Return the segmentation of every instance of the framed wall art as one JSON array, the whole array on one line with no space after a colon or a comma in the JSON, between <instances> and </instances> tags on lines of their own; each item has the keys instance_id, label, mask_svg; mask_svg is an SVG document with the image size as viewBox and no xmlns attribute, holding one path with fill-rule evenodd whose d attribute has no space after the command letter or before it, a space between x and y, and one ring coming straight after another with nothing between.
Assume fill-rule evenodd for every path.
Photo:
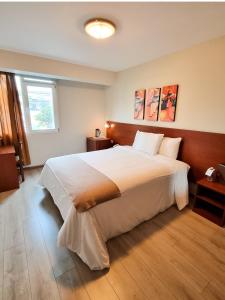
<instances>
[{"instance_id":1,"label":"framed wall art","mask_svg":"<svg viewBox=\"0 0 225 300\"><path fill-rule=\"evenodd\" d=\"M146 93L145 89L135 90L135 98L134 115L134 119L143 120L144 116L145 99L145 93Z\"/></svg>"},{"instance_id":2,"label":"framed wall art","mask_svg":"<svg viewBox=\"0 0 225 300\"><path fill-rule=\"evenodd\" d=\"M168 86L164 86L162 89L161 96L161 104L160 117L160 121L173 122L175 121L176 106L177 102L178 85L172 85Z\"/></svg>"},{"instance_id":3,"label":"framed wall art","mask_svg":"<svg viewBox=\"0 0 225 300\"><path fill-rule=\"evenodd\" d=\"M159 108L160 94L160 88L151 88L146 91L145 110L145 119L151 121L157 121L158 117Z\"/></svg>"}]
</instances>

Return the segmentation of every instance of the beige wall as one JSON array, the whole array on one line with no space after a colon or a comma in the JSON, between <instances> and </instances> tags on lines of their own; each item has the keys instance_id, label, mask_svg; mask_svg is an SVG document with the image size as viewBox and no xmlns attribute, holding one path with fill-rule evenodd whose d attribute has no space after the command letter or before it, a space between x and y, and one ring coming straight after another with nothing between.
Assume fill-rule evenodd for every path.
<instances>
[{"instance_id":1,"label":"beige wall","mask_svg":"<svg viewBox=\"0 0 225 300\"><path fill-rule=\"evenodd\" d=\"M114 80L115 76L114 72L97 69L39 57L12 52L0 50L0 70L14 72L18 74L22 74L62 79L67 80L57 80L57 90L60 132L56 133L44 133L28 134L28 141L31 157L31 165L39 165L44 163L48 158L61 155L86 151L86 136L94 136L94 128L101 128L104 133L105 111L105 92L104 87L112 84Z\"/></svg>"},{"instance_id":2,"label":"beige wall","mask_svg":"<svg viewBox=\"0 0 225 300\"><path fill-rule=\"evenodd\" d=\"M64 79L77 81L82 82L98 84L108 86L113 83L115 76L115 72L107 71L95 68L83 66L45 58L29 55L13 52L2 50L0 48L0 70L22 74L40 76L48 76L52 78Z\"/></svg>"},{"instance_id":3,"label":"beige wall","mask_svg":"<svg viewBox=\"0 0 225 300\"><path fill-rule=\"evenodd\" d=\"M58 106L59 114L59 124L60 130L58 133L28 134L28 140L31 157L31 164L36 165L43 164L48 158L68 154L86 151L86 136L93 136L95 127L104 130L105 114L105 103L104 105L105 92L103 88L95 85L76 83L65 81L59 81L57 84Z\"/></svg>"},{"instance_id":4,"label":"beige wall","mask_svg":"<svg viewBox=\"0 0 225 300\"><path fill-rule=\"evenodd\" d=\"M59 80L57 85L60 128L60 133L32 134L28 135L28 141L33 165L43 164L49 157L85 151L86 136L94 135L94 129L98 127L103 130L105 119L130 123L135 123L208 131L225 133L225 37L220 39L210 41L187 50L117 73L115 83L110 87L106 89L102 85L112 84L115 73L96 70L91 71L87 68L80 72L80 81L89 82L101 82L101 85L81 83ZM139 88L160 87L169 84L179 84L179 90L176 119L175 123L139 121L133 119L134 99L134 91ZM68 64L68 70L63 70L64 63L53 61L48 65L44 66L45 59L25 56L19 62L19 56L10 54L5 62L3 55L0 49L0 69L3 69L4 64L22 72L26 70L36 74L41 72L45 75L59 75L63 78L67 74L69 78L79 70ZM38 68L38 62L42 63Z\"/></svg>"},{"instance_id":5,"label":"beige wall","mask_svg":"<svg viewBox=\"0 0 225 300\"><path fill-rule=\"evenodd\" d=\"M219 39L210 41L187 50L167 56L139 66L118 73L115 83L107 89L106 95L107 105L107 119L129 123L146 124L164 127L169 127L207 131L225 133L225 37ZM134 101L134 90L140 88L160 87L172 84L179 84L179 92L177 106L176 120L174 123L162 122L139 121L133 119Z\"/></svg>"}]
</instances>

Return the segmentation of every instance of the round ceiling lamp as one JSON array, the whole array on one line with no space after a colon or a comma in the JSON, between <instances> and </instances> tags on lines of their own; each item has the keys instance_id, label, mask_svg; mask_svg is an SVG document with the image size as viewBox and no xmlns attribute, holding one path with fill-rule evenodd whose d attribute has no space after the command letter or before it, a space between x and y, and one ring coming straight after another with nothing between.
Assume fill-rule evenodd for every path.
<instances>
[{"instance_id":1,"label":"round ceiling lamp","mask_svg":"<svg viewBox=\"0 0 225 300\"><path fill-rule=\"evenodd\" d=\"M113 35L115 32L116 27L115 26L112 22L106 19L100 18L95 18L87 21L84 26L86 33L92 37L98 39L104 39L109 37Z\"/></svg>"}]
</instances>

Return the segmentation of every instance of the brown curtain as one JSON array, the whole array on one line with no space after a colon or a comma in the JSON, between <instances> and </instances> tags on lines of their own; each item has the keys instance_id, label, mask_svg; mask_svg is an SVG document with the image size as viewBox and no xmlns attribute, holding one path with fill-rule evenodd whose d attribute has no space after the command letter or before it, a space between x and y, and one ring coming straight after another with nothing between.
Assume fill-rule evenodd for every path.
<instances>
[{"instance_id":1,"label":"brown curtain","mask_svg":"<svg viewBox=\"0 0 225 300\"><path fill-rule=\"evenodd\" d=\"M30 158L27 140L22 119L22 115L18 93L15 80L15 75L10 73L0 73L0 135L2 138L2 145L14 145L17 153L19 153L19 148L22 153L22 160L24 165L30 164Z\"/></svg>"}]
</instances>

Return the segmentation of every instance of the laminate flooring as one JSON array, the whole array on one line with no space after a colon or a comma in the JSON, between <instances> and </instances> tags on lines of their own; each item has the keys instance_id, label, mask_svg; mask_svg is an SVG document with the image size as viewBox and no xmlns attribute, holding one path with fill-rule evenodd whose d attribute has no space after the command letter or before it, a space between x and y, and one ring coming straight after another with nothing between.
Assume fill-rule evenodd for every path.
<instances>
[{"instance_id":1,"label":"laminate flooring","mask_svg":"<svg viewBox=\"0 0 225 300\"><path fill-rule=\"evenodd\" d=\"M225 300L225 229L219 227L194 213L188 207L180 212L174 206L151 220L140 225L131 231L111 240L107 244L110 253L111 265L110 270L92 271L81 261L77 255L64 248L58 248L56 242L58 232L63 222L59 212L52 200L51 195L37 184L41 169L26 170L26 179L18 190L0 193L0 300L20 300L37 299L44 300L65 299L88 300L119 299L123 300L140 299L164 300L177 299L218 299Z\"/></svg>"}]
</instances>

